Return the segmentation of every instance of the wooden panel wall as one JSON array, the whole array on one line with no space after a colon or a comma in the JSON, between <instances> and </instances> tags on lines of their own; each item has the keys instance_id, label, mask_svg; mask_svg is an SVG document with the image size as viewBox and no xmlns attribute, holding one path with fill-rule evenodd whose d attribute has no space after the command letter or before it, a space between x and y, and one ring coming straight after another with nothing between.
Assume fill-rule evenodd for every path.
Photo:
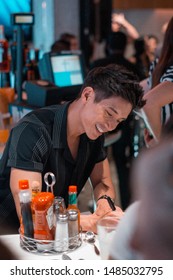
<instances>
[{"instance_id":1,"label":"wooden panel wall","mask_svg":"<svg viewBox=\"0 0 173 280\"><path fill-rule=\"evenodd\" d=\"M165 8L173 8L173 0L112 0L112 5L113 9L141 9L139 8L148 9Z\"/></svg>"}]
</instances>

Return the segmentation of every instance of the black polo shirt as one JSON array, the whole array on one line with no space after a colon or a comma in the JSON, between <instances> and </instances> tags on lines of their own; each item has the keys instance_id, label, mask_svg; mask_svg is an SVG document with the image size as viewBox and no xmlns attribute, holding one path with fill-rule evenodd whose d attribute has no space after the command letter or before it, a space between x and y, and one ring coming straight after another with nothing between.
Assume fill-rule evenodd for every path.
<instances>
[{"instance_id":1,"label":"black polo shirt","mask_svg":"<svg viewBox=\"0 0 173 280\"><path fill-rule=\"evenodd\" d=\"M43 185L41 190L46 191L46 186L44 182L44 176L46 172L53 172L56 178L56 183L54 187L54 194L64 197L66 204L68 203L68 186L72 184L78 185L78 195L85 184L87 179L90 175L95 164L105 159L106 157L106 153L104 149L104 135L95 140L90 140L85 133L80 136L78 152L76 160L74 160L68 147L67 142L67 112L69 103L61 105L55 105L36 110L28 114L18 123L16 127L12 129L9 139L0 163L0 204L7 200L4 206L0 207L0 224L3 213L5 210L4 217L15 209L14 204L9 185L10 169L12 167L25 170L40 172L42 173ZM11 205L8 212L9 203Z\"/></svg>"}]
</instances>

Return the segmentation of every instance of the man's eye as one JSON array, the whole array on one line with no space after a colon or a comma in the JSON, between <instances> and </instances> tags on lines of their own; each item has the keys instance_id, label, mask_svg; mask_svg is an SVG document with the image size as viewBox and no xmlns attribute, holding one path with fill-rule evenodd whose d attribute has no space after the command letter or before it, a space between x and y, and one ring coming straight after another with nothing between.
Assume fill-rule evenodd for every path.
<instances>
[{"instance_id":1,"label":"man's eye","mask_svg":"<svg viewBox=\"0 0 173 280\"><path fill-rule=\"evenodd\" d=\"M112 117L112 114L108 111L106 111L106 115L110 117Z\"/></svg>"}]
</instances>

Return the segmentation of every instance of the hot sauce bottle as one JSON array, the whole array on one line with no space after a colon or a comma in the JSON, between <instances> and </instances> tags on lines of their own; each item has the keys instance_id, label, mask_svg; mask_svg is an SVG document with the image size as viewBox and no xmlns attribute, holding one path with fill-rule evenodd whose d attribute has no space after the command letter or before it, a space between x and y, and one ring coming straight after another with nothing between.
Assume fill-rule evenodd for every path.
<instances>
[{"instance_id":1,"label":"hot sauce bottle","mask_svg":"<svg viewBox=\"0 0 173 280\"><path fill-rule=\"evenodd\" d=\"M77 205L77 186L73 185L70 185L68 191L68 205L67 210L71 209L75 209L78 213L78 233L80 230L80 211Z\"/></svg>"},{"instance_id":2,"label":"hot sauce bottle","mask_svg":"<svg viewBox=\"0 0 173 280\"><path fill-rule=\"evenodd\" d=\"M53 207L54 197L53 193L47 192L40 192L34 197L32 201L32 205L34 210L35 221L34 226L34 238L40 240L54 240L54 234L55 230L54 225L54 220ZM40 242L38 250L39 249L44 249L49 247L49 244L43 243L42 245Z\"/></svg>"},{"instance_id":3,"label":"hot sauce bottle","mask_svg":"<svg viewBox=\"0 0 173 280\"><path fill-rule=\"evenodd\" d=\"M21 234L25 234L23 235L30 238L33 238L34 234L33 223L32 215L31 202L31 193L29 189L29 181L27 180L19 180L19 190L20 188L19 197L21 209L21 215L20 224L21 224L20 228Z\"/></svg>"}]
</instances>

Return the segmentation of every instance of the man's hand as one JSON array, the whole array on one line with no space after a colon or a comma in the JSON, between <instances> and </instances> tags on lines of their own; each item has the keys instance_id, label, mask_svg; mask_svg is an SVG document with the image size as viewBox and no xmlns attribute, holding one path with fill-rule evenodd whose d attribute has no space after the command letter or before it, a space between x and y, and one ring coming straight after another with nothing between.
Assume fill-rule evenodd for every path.
<instances>
[{"instance_id":1,"label":"man's hand","mask_svg":"<svg viewBox=\"0 0 173 280\"><path fill-rule=\"evenodd\" d=\"M83 215L81 214L80 218L80 222L82 229L82 231L94 231L92 232L97 233L97 221L101 218L107 216L114 216L116 221L119 222L124 213L121 208L116 206L116 211L109 210L109 211L101 215L98 215L97 210L92 214L90 215Z\"/></svg>"}]
</instances>

